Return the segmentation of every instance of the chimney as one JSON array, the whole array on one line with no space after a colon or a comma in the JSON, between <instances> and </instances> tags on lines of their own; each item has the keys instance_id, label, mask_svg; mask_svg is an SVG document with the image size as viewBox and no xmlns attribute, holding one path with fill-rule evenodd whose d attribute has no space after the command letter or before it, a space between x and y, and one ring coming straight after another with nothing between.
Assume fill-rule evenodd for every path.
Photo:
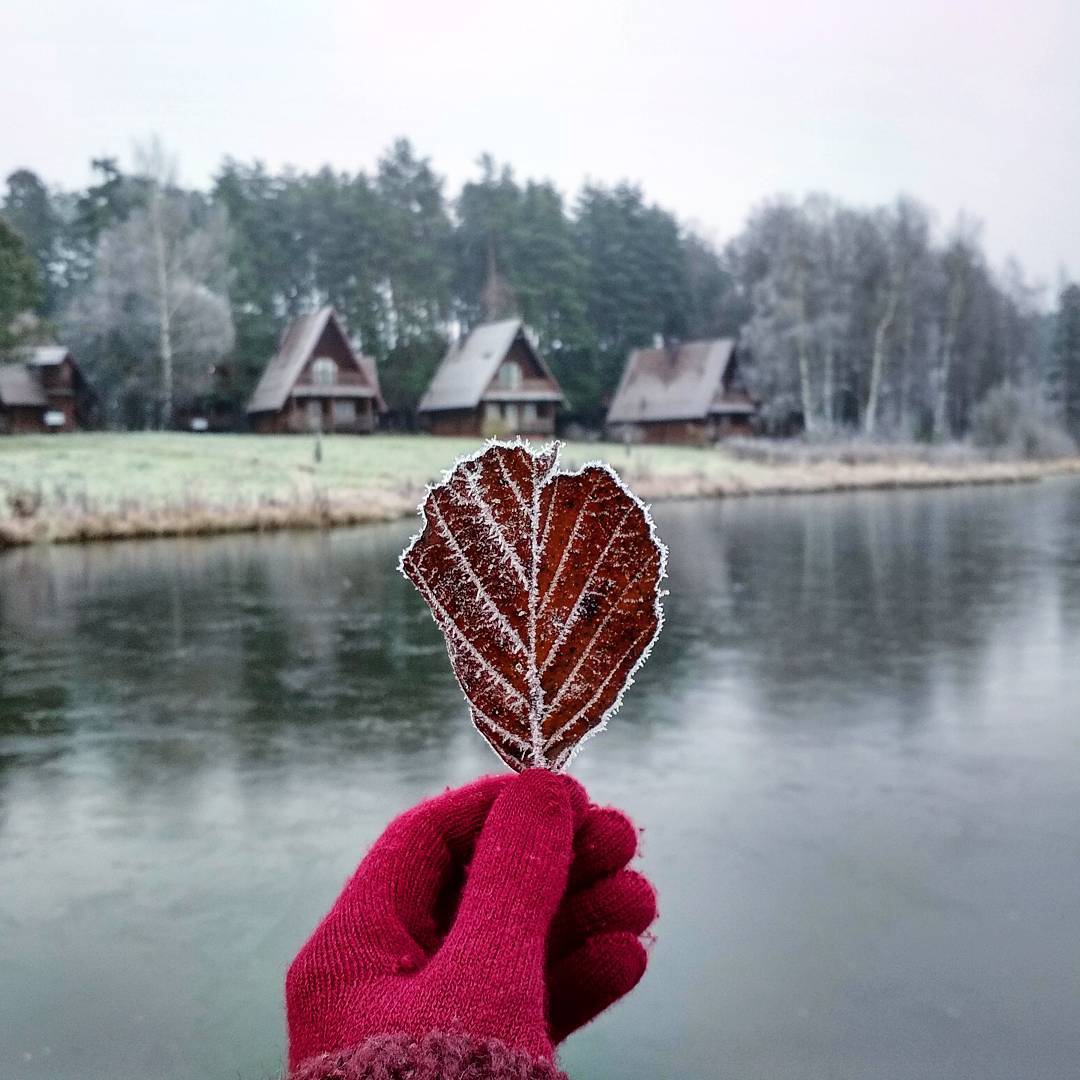
<instances>
[{"instance_id":1,"label":"chimney","mask_svg":"<svg viewBox=\"0 0 1080 1080\"><path fill-rule=\"evenodd\" d=\"M669 335L665 335L663 340L664 342L664 348L670 367L675 364L681 344L681 339L675 336Z\"/></svg>"}]
</instances>

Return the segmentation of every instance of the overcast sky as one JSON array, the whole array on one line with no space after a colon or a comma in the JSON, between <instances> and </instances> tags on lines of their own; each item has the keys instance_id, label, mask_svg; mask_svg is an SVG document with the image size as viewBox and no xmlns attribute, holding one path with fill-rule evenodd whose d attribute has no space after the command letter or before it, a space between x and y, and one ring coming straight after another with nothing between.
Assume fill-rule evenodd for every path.
<instances>
[{"instance_id":1,"label":"overcast sky","mask_svg":"<svg viewBox=\"0 0 1080 1080\"><path fill-rule=\"evenodd\" d=\"M278 166L369 168L393 137L406 134L456 189L485 150L512 164L521 176L550 178L570 193L585 179L639 181L648 194L721 242L737 230L751 206L770 194L825 190L861 205L886 201L905 191L931 204L944 230L963 209L985 221L985 241L996 263L1014 253L1033 276L1053 286L1062 267L1080 274L1080 2L1076 0L949 0L773 2L769 0L549 0L525 5L503 0L184 0L167 4L152 0L4 0L0 5L0 171L28 165L55 185L83 185L91 156L112 155L130 162L133 141L157 133L178 157L183 181L204 186L225 154Z\"/></svg>"}]
</instances>

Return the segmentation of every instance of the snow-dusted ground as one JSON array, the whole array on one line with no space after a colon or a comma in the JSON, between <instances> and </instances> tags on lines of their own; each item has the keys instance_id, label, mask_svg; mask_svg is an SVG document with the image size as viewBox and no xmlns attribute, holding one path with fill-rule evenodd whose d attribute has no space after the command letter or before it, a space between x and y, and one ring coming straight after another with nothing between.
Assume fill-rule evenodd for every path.
<instances>
[{"instance_id":1,"label":"snow-dusted ground","mask_svg":"<svg viewBox=\"0 0 1080 1080\"><path fill-rule=\"evenodd\" d=\"M460 455L478 449L479 441L402 435L324 437L321 462L314 461L314 440L307 437L138 433L0 437L0 543L203 533L365 523L412 515L427 483L435 481ZM816 449L814 459L779 463L751 460L720 448L569 443L561 457L570 468L598 458L611 463L637 494L648 501L673 498L1012 481L1080 467L1080 461L1057 463L1010 463L897 456L851 462L846 443L833 461Z\"/></svg>"}]
</instances>

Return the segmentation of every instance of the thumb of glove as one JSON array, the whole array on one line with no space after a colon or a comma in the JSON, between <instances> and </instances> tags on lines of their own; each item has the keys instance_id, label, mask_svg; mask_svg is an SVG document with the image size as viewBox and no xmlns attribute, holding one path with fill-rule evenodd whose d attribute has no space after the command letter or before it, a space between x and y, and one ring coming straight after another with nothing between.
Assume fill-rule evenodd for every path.
<instances>
[{"instance_id":1,"label":"thumb of glove","mask_svg":"<svg viewBox=\"0 0 1080 1080\"><path fill-rule=\"evenodd\" d=\"M455 922L440 951L450 963L467 963L478 975L482 971L492 992L509 979L519 984L526 981L543 1002L546 940L551 923L565 890L573 853L575 821L587 801L582 788L570 779L542 769L530 769L513 779L494 801L481 832L468 872Z\"/></svg>"}]
</instances>

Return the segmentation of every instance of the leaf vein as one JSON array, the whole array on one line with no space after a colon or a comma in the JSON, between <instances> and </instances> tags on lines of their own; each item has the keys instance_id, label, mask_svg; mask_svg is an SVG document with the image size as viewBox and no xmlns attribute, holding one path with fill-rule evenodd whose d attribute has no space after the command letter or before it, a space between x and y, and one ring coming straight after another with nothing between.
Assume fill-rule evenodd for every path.
<instances>
[{"instance_id":1,"label":"leaf vein","mask_svg":"<svg viewBox=\"0 0 1080 1080\"><path fill-rule=\"evenodd\" d=\"M510 563L523 585L528 585L526 572L517 553L507 539L490 506L485 498L474 473L463 467L462 471L469 489L485 523L504 556Z\"/></svg>"},{"instance_id":2,"label":"leaf vein","mask_svg":"<svg viewBox=\"0 0 1080 1080\"><path fill-rule=\"evenodd\" d=\"M478 594L492 612L498 625L510 640L516 652L524 651L525 644L504 613L500 609L475 570L446 520L433 492L431 502L435 515L436 524L446 537L451 550L477 590Z\"/></svg>"},{"instance_id":3,"label":"leaf vein","mask_svg":"<svg viewBox=\"0 0 1080 1080\"><path fill-rule=\"evenodd\" d=\"M512 697L521 704L528 706L528 700L476 647L442 603L438 600L418 561L413 559L411 564L417 576L417 586L431 607L438 624L443 631L452 630L460 641L479 663L483 670Z\"/></svg>"},{"instance_id":4,"label":"leaf vein","mask_svg":"<svg viewBox=\"0 0 1080 1080\"><path fill-rule=\"evenodd\" d=\"M573 547L584 513L585 508L593 495L599 479L599 475L593 477L593 484L579 506L571 532L564 547L554 574L540 606L541 614L547 607L548 603L556 588L568 556Z\"/></svg>"},{"instance_id":5,"label":"leaf vein","mask_svg":"<svg viewBox=\"0 0 1080 1080\"><path fill-rule=\"evenodd\" d=\"M545 742L545 750L548 749L576 724L583 714L587 712L603 694L609 684L626 660L635 650L638 644L648 631L648 628L636 636L632 643L624 652L619 659L611 668L592 697L568 720L555 731Z\"/></svg>"},{"instance_id":6,"label":"leaf vein","mask_svg":"<svg viewBox=\"0 0 1080 1080\"><path fill-rule=\"evenodd\" d=\"M621 529L631 507L626 507L615 530L593 565L565 621L549 651L541 668L541 673L545 672L557 656L558 651L565 642L579 617L583 599L595 578L596 572L605 560L613 544L621 535Z\"/></svg>"}]
</instances>

